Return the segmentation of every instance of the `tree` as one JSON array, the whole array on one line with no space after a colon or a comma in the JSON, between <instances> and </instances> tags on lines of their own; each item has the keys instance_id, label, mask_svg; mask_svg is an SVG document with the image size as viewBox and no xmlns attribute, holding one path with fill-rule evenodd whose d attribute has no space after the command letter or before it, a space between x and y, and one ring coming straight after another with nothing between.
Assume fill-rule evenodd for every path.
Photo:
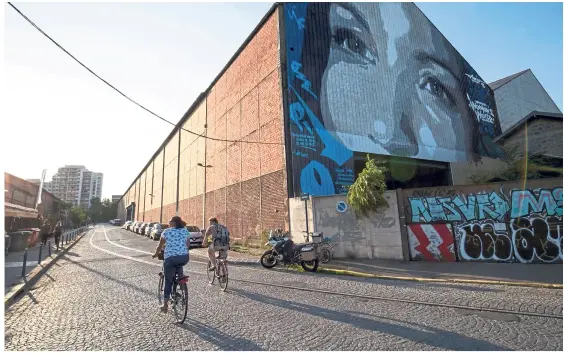
<instances>
[{"instance_id":1,"label":"tree","mask_svg":"<svg viewBox=\"0 0 564 354\"><path fill-rule=\"evenodd\" d=\"M75 227L81 225L86 221L87 215L83 209L79 207L75 206L71 208L70 213L70 218L72 222Z\"/></svg>"},{"instance_id":2,"label":"tree","mask_svg":"<svg viewBox=\"0 0 564 354\"><path fill-rule=\"evenodd\" d=\"M92 198L90 207L88 211L88 215L91 221L96 222L106 222L117 217L117 204L110 201L110 199L106 198L101 201L99 198Z\"/></svg>"},{"instance_id":3,"label":"tree","mask_svg":"<svg viewBox=\"0 0 564 354\"><path fill-rule=\"evenodd\" d=\"M355 182L350 186L347 197L348 204L358 213L368 216L372 212L376 212L383 208L388 207L388 203L383 193L387 190L385 179L385 175L387 169L382 162L378 162L367 155L367 162L365 167L361 172Z\"/></svg>"},{"instance_id":4,"label":"tree","mask_svg":"<svg viewBox=\"0 0 564 354\"><path fill-rule=\"evenodd\" d=\"M102 219L103 206L99 198L92 198L90 202L90 207L88 210L88 217L89 215L91 221L95 222L99 222L103 220Z\"/></svg>"}]
</instances>

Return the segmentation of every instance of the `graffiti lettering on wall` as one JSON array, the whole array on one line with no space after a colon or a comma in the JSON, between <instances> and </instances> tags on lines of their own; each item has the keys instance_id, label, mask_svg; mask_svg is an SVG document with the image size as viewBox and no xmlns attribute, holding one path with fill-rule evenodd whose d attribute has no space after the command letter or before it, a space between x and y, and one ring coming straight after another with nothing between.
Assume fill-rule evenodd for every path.
<instances>
[{"instance_id":1,"label":"graffiti lettering on wall","mask_svg":"<svg viewBox=\"0 0 564 354\"><path fill-rule=\"evenodd\" d=\"M456 190L452 187L435 187L437 188L422 189L418 189L413 191L412 193L412 197L434 197L438 196L445 197L454 197L456 194Z\"/></svg>"},{"instance_id":2,"label":"graffiti lettering on wall","mask_svg":"<svg viewBox=\"0 0 564 354\"><path fill-rule=\"evenodd\" d=\"M545 263L562 262L562 187L550 189L522 190L511 190L507 199L501 191L494 191L465 195L459 195L447 197L409 197L408 223L416 224L452 222L459 259L467 261L486 261L532 263Z\"/></svg>"},{"instance_id":3,"label":"graffiti lettering on wall","mask_svg":"<svg viewBox=\"0 0 564 354\"><path fill-rule=\"evenodd\" d=\"M503 195L494 192L471 194L467 196L441 197L409 197L411 223L445 221L468 221L489 219L502 220L507 217L507 213L511 211L511 218L525 216L531 213L541 213L549 216L558 215L562 216L562 188L556 188L552 190L542 189L536 191L526 190L511 190L511 210L510 204Z\"/></svg>"},{"instance_id":4,"label":"graffiti lettering on wall","mask_svg":"<svg viewBox=\"0 0 564 354\"><path fill-rule=\"evenodd\" d=\"M507 231L507 227L505 223L500 223L490 219L485 221L465 223L456 225L456 242L458 246L459 257L463 260L499 261L510 262L513 258L513 248L511 242L511 238Z\"/></svg>"},{"instance_id":5,"label":"graffiti lettering on wall","mask_svg":"<svg viewBox=\"0 0 564 354\"><path fill-rule=\"evenodd\" d=\"M511 191L511 202L512 206L511 211L511 218L515 218L528 215L532 213L542 213L548 216L553 216L555 215L562 216L563 190L562 188L556 188L552 190L542 189L536 191L524 190L515 190Z\"/></svg>"},{"instance_id":6,"label":"graffiti lettering on wall","mask_svg":"<svg viewBox=\"0 0 564 354\"><path fill-rule=\"evenodd\" d=\"M512 237L512 244L514 248L516 260L521 263L530 263L537 262L550 263L562 260L562 217L548 216L548 217L533 215L532 216L514 219L511 220L510 225Z\"/></svg>"},{"instance_id":7,"label":"graffiti lettering on wall","mask_svg":"<svg viewBox=\"0 0 564 354\"><path fill-rule=\"evenodd\" d=\"M410 255L412 260L439 261L455 261L454 242L451 225L446 224L412 224L408 226L408 233L410 249Z\"/></svg>"},{"instance_id":8,"label":"graffiti lettering on wall","mask_svg":"<svg viewBox=\"0 0 564 354\"><path fill-rule=\"evenodd\" d=\"M453 221L474 220L479 220L489 218L498 219L502 219L509 210L509 205L507 201L496 192L482 194L470 195L466 199L460 196L450 197L409 198L411 210L411 222L415 223L420 222Z\"/></svg>"},{"instance_id":9,"label":"graffiti lettering on wall","mask_svg":"<svg viewBox=\"0 0 564 354\"><path fill-rule=\"evenodd\" d=\"M503 152L492 140L500 131L493 92L413 3L285 3L284 10L288 109L293 176L294 197L305 193L316 196L346 193L354 180L352 152L380 154L443 161L465 161L478 156L501 157ZM387 45L379 45L383 37L388 39Z\"/></svg>"}]
</instances>

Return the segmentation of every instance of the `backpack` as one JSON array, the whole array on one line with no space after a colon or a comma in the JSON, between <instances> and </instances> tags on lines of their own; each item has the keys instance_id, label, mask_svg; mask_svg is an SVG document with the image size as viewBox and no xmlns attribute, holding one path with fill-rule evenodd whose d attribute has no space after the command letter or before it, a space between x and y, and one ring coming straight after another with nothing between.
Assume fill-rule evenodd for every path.
<instances>
[{"instance_id":1,"label":"backpack","mask_svg":"<svg viewBox=\"0 0 564 354\"><path fill-rule=\"evenodd\" d=\"M229 246L230 238L230 234L228 229L224 225L218 224L216 226L216 230L214 238L214 246L226 247Z\"/></svg>"}]
</instances>

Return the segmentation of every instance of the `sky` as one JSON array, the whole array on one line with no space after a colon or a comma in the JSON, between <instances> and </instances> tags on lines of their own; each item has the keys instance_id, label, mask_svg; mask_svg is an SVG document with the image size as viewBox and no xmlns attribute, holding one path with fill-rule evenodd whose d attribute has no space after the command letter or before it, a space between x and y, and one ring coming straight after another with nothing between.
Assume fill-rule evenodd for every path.
<instances>
[{"instance_id":1,"label":"sky","mask_svg":"<svg viewBox=\"0 0 564 354\"><path fill-rule=\"evenodd\" d=\"M173 128L134 105L101 82L76 63L18 15L8 4L4 6L4 106L3 163L5 171L23 178L40 178L42 169L47 169L47 181L63 165L83 165L90 170L104 173L103 197L124 193ZM15 3L17 7L47 33L87 66L132 98L170 121L177 122L201 92L205 90L267 11L273 3ZM481 76L487 83L530 68L562 111L562 3L418 3L418 6Z\"/></svg>"}]
</instances>

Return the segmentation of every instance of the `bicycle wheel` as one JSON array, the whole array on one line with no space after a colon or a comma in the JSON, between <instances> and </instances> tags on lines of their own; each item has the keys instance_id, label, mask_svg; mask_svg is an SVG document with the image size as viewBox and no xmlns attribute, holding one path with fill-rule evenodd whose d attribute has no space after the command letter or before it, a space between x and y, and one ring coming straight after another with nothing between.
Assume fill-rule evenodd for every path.
<instances>
[{"instance_id":1,"label":"bicycle wheel","mask_svg":"<svg viewBox=\"0 0 564 354\"><path fill-rule=\"evenodd\" d=\"M222 289L224 292L227 288L228 282L228 278L227 265L223 262L222 262L218 264L220 277L219 275L218 279L221 290Z\"/></svg>"},{"instance_id":2,"label":"bicycle wheel","mask_svg":"<svg viewBox=\"0 0 564 354\"><path fill-rule=\"evenodd\" d=\"M208 261L207 266L207 275L209 283L209 284L213 284L215 280L215 270L211 271L209 270L211 266L211 261Z\"/></svg>"},{"instance_id":3,"label":"bicycle wheel","mask_svg":"<svg viewBox=\"0 0 564 354\"><path fill-rule=\"evenodd\" d=\"M328 263L330 259L330 251L326 248L322 248L320 252L319 253L319 261L323 263Z\"/></svg>"},{"instance_id":4,"label":"bicycle wheel","mask_svg":"<svg viewBox=\"0 0 564 354\"><path fill-rule=\"evenodd\" d=\"M164 292L163 294L164 288L164 276L161 271L159 274L159 280L158 284L157 295L159 303L159 305L161 305L163 304Z\"/></svg>"},{"instance_id":5,"label":"bicycle wheel","mask_svg":"<svg viewBox=\"0 0 564 354\"><path fill-rule=\"evenodd\" d=\"M182 284L177 284L177 291L175 291L174 300L174 311L176 320L178 324L183 324L187 316L188 300L188 289L186 283Z\"/></svg>"}]
</instances>

